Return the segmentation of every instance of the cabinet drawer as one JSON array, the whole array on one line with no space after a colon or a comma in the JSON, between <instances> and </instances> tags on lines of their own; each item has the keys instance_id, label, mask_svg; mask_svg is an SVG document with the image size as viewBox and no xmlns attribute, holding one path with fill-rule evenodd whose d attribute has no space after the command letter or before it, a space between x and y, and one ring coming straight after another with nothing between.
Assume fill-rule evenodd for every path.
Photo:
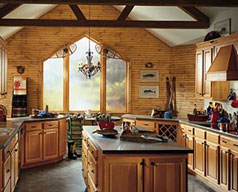
<instances>
[{"instance_id":1,"label":"cabinet drawer","mask_svg":"<svg viewBox=\"0 0 238 192\"><path fill-rule=\"evenodd\" d=\"M238 152L238 141L233 139L230 139L230 149L235 151Z\"/></svg>"},{"instance_id":2,"label":"cabinet drawer","mask_svg":"<svg viewBox=\"0 0 238 192\"><path fill-rule=\"evenodd\" d=\"M30 131L41 130L42 126L43 125L39 122L34 122L30 123L26 123L25 127L26 129L26 131Z\"/></svg>"},{"instance_id":3,"label":"cabinet drawer","mask_svg":"<svg viewBox=\"0 0 238 192\"><path fill-rule=\"evenodd\" d=\"M42 123L44 124L44 129L57 128L58 128L58 121L50 121Z\"/></svg>"},{"instance_id":4,"label":"cabinet drawer","mask_svg":"<svg viewBox=\"0 0 238 192\"><path fill-rule=\"evenodd\" d=\"M194 134L194 128L190 126L185 125L184 127L185 133L192 135Z\"/></svg>"},{"instance_id":5,"label":"cabinet drawer","mask_svg":"<svg viewBox=\"0 0 238 192\"><path fill-rule=\"evenodd\" d=\"M4 180L3 184L4 188L6 187L7 183L10 178L11 172L11 158L9 157L5 162L3 166Z\"/></svg>"},{"instance_id":6,"label":"cabinet drawer","mask_svg":"<svg viewBox=\"0 0 238 192\"><path fill-rule=\"evenodd\" d=\"M137 120L136 122L136 126L140 126L146 128L150 130L153 130L154 132L155 128L155 123L152 121L147 121Z\"/></svg>"},{"instance_id":7,"label":"cabinet drawer","mask_svg":"<svg viewBox=\"0 0 238 192\"><path fill-rule=\"evenodd\" d=\"M88 150L92 155L95 161L97 160L97 154L98 150L97 149L92 142L88 139L88 143L87 147L88 145Z\"/></svg>"},{"instance_id":8,"label":"cabinet drawer","mask_svg":"<svg viewBox=\"0 0 238 192\"><path fill-rule=\"evenodd\" d=\"M95 186L97 186L97 164L92 156L92 155L89 151L88 158L88 172L91 177L92 180Z\"/></svg>"},{"instance_id":9,"label":"cabinet drawer","mask_svg":"<svg viewBox=\"0 0 238 192\"><path fill-rule=\"evenodd\" d=\"M15 145L18 140L18 134L16 134L13 138L11 142L4 150L4 160L8 159L9 155L10 157L11 152L13 149Z\"/></svg>"},{"instance_id":10,"label":"cabinet drawer","mask_svg":"<svg viewBox=\"0 0 238 192\"><path fill-rule=\"evenodd\" d=\"M86 191L91 192L97 192L98 191L91 178L89 174L88 176L88 190Z\"/></svg>"},{"instance_id":11,"label":"cabinet drawer","mask_svg":"<svg viewBox=\"0 0 238 192\"><path fill-rule=\"evenodd\" d=\"M219 134L214 133L210 132L205 133L208 135L206 137L208 142L211 142L215 144L219 144L221 142L219 141L220 137Z\"/></svg>"},{"instance_id":12,"label":"cabinet drawer","mask_svg":"<svg viewBox=\"0 0 238 192\"><path fill-rule=\"evenodd\" d=\"M201 129L195 128L195 136L199 138L204 139L206 138L206 131Z\"/></svg>"},{"instance_id":13,"label":"cabinet drawer","mask_svg":"<svg viewBox=\"0 0 238 192\"><path fill-rule=\"evenodd\" d=\"M230 148L230 138L222 136L221 135L220 142L220 146L227 147L225 148Z\"/></svg>"}]
</instances>

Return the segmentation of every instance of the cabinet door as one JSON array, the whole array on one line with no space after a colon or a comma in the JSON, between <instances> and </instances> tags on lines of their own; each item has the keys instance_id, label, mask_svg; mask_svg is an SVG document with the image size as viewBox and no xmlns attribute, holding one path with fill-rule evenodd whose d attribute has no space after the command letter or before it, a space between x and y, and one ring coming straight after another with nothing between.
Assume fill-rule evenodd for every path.
<instances>
[{"instance_id":1,"label":"cabinet door","mask_svg":"<svg viewBox=\"0 0 238 192\"><path fill-rule=\"evenodd\" d=\"M203 176L205 175L205 144L204 140L196 137L194 139L194 170L199 174Z\"/></svg>"},{"instance_id":2,"label":"cabinet door","mask_svg":"<svg viewBox=\"0 0 238 192\"><path fill-rule=\"evenodd\" d=\"M19 174L19 144L17 143L14 148L11 155L11 191L13 192L17 183Z\"/></svg>"},{"instance_id":3,"label":"cabinet door","mask_svg":"<svg viewBox=\"0 0 238 192\"><path fill-rule=\"evenodd\" d=\"M105 160L104 173L104 187L103 191L106 192L142 192L143 190L143 165L141 165L142 160L141 158L125 157L119 158L113 157L111 158L106 158Z\"/></svg>"},{"instance_id":4,"label":"cabinet door","mask_svg":"<svg viewBox=\"0 0 238 192\"><path fill-rule=\"evenodd\" d=\"M26 132L25 135L26 135L25 140L25 162L27 163L31 163L38 162L42 160L42 131L33 131L31 132Z\"/></svg>"},{"instance_id":5,"label":"cabinet door","mask_svg":"<svg viewBox=\"0 0 238 192\"><path fill-rule=\"evenodd\" d=\"M196 75L195 84L196 82L195 87L195 92L197 96L203 96L203 78L204 80L203 73L203 53L202 51L198 51L197 53L196 51Z\"/></svg>"},{"instance_id":6,"label":"cabinet door","mask_svg":"<svg viewBox=\"0 0 238 192\"><path fill-rule=\"evenodd\" d=\"M194 149L194 137L189 135L186 135L186 147L191 148L189 149ZM193 163L194 165L193 160L193 154L191 153L189 154L188 155L188 166L192 171L193 169Z\"/></svg>"},{"instance_id":7,"label":"cabinet door","mask_svg":"<svg viewBox=\"0 0 238 192\"><path fill-rule=\"evenodd\" d=\"M58 129L46 129L48 130L44 130L44 137L43 141L44 153L43 157L45 159L43 160L54 159L58 157Z\"/></svg>"},{"instance_id":8,"label":"cabinet door","mask_svg":"<svg viewBox=\"0 0 238 192\"><path fill-rule=\"evenodd\" d=\"M156 158L149 158L149 161L148 165L146 163L146 169L148 166L149 171L149 174L146 174L147 178L146 179L146 191L153 192L184 192L186 191L186 186L187 180L186 182L187 175L186 158L176 157L177 156L172 157L166 156L168 157Z\"/></svg>"},{"instance_id":9,"label":"cabinet door","mask_svg":"<svg viewBox=\"0 0 238 192\"><path fill-rule=\"evenodd\" d=\"M220 183L219 182L219 151L220 149L218 148L220 147L215 144L208 142L206 145L206 175L210 181L216 184Z\"/></svg>"},{"instance_id":10,"label":"cabinet door","mask_svg":"<svg viewBox=\"0 0 238 192\"><path fill-rule=\"evenodd\" d=\"M60 120L59 127L59 156L61 156L65 154L66 154L67 137L67 125L68 127L66 120Z\"/></svg>"},{"instance_id":11,"label":"cabinet door","mask_svg":"<svg viewBox=\"0 0 238 192\"><path fill-rule=\"evenodd\" d=\"M204 85L203 88L203 96L206 97L211 97L211 81L207 81L206 78L206 74L208 71L211 65L212 61L212 48L204 50L203 54L204 56L203 61L204 59L204 74L203 78L204 76L203 85Z\"/></svg>"},{"instance_id":12,"label":"cabinet door","mask_svg":"<svg viewBox=\"0 0 238 192\"><path fill-rule=\"evenodd\" d=\"M223 189L228 190L230 188L229 185L229 153L227 148L221 147L220 150L220 185Z\"/></svg>"},{"instance_id":13,"label":"cabinet door","mask_svg":"<svg viewBox=\"0 0 238 192\"><path fill-rule=\"evenodd\" d=\"M231 177L230 182L231 180L230 187L231 191L236 192L238 191L238 152L236 151L231 151L230 156L230 179Z\"/></svg>"}]
</instances>

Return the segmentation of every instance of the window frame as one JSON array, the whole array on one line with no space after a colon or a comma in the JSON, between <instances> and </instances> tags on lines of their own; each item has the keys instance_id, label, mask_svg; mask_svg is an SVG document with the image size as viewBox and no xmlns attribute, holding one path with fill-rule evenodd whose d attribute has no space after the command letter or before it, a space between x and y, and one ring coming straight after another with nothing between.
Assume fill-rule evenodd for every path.
<instances>
[{"instance_id":1,"label":"window frame","mask_svg":"<svg viewBox=\"0 0 238 192\"><path fill-rule=\"evenodd\" d=\"M101 69L100 74L100 110L92 110L92 112L114 113L119 114L124 113L128 113L131 111L130 100L131 91L130 93L131 81L131 70L130 63L127 59L116 53L117 56L126 63L126 93L125 97L126 103L125 110L121 110L117 111L106 110L106 63L107 65L105 52L103 51L100 56ZM54 112L65 112L69 113L80 112L85 112L82 110L77 110L73 111L69 110L70 93L69 85L70 87L70 77L69 73L70 69L70 62L69 55L67 55L67 56L63 58L63 110L61 111L51 111ZM43 60L41 63L40 72L41 70L40 97L40 108L43 109L44 83L44 62L49 59L59 51L57 51L48 58ZM100 43L91 38L89 39L102 47L105 47ZM79 39L76 42L83 38L89 36L84 36ZM110 49L108 49L114 53L116 52ZM50 110L50 106L49 104L49 108Z\"/></svg>"}]
</instances>

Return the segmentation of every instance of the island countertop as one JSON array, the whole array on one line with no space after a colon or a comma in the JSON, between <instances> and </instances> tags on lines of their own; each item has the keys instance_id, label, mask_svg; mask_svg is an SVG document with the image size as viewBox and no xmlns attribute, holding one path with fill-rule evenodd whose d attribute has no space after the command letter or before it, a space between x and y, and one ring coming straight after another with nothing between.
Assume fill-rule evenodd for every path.
<instances>
[{"instance_id":1,"label":"island countertop","mask_svg":"<svg viewBox=\"0 0 238 192\"><path fill-rule=\"evenodd\" d=\"M83 126L83 130L89 138L95 145L103 154L169 154L167 153L172 154L170 153L177 154L184 154L191 153L194 151L190 149L171 141L172 142L168 142L146 143L142 143L132 142L120 140L119 134L114 138L110 138L102 136L96 133L92 132L99 128L97 127L99 126ZM117 126L116 129L120 131L120 127Z\"/></svg>"},{"instance_id":2,"label":"island countertop","mask_svg":"<svg viewBox=\"0 0 238 192\"><path fill-rule=\"evenodd\" d=\"M19 132L23 124L23 123L28 122L46 121L60 120L61 119L67 118L67 116L59 115L58 117L54 118L33 118L29 117L11 118L7 119L7 121L5 122L0 122L0 129L5 128L12 129L12 130L11 134L4 136L0 136L0 149L2 149L6 147L10 142L14 136L15 136L17 132Z\"/></svg>"}]
</instances>

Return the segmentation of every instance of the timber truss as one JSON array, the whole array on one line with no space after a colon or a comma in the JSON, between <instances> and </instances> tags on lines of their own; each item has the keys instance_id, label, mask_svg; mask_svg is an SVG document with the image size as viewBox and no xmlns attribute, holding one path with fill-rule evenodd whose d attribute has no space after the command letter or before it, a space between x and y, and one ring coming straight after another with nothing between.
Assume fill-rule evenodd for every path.
<instances>
[{"instance_id":1,"label":"timber truss","mask_svg":"<svg viewBox=\"0 0 238 192\"><path fill-rule=\"evenodd\" d=\"M43 0L0 0L0 26L18 26L25 27L29 26L46 27L114 27L125 27L129 28L130 27L134 28L138 27L143 28L155 28L178 29L202 29L209 28L209 18L199 10L196 7L204 6L209 7L238 7L238 0L49 0L51 1ZM67 4L71 9L75 15L77 19L75 20L67 20L45 19L12 19L2 18L23 4ZM135 6L177 6L196 20L194 21L149 21L127 20L128 16ZM89 5L125 5L125 7L121 13L116 20L87 20L83 13L78 5Z\"/></svg>"}]
</instances>

